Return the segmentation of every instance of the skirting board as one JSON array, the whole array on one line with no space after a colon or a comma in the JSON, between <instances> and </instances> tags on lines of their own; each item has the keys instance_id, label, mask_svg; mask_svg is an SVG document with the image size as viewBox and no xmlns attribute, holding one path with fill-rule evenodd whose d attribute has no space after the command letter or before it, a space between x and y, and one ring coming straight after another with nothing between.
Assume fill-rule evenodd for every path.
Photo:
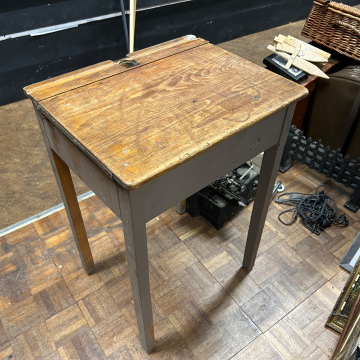
<instances>
[{"instance_id":1,"label":"skirting board","mask_svg":"<svg viewBox=\"0 0 360 360\"><path fill-rule=\"evenodd\" d=\"M23 227L35 222L63 209L64 209L64 204L62 203L42 212L14 224L2 229L0 229L0 237L4 236ZM92 191L83 194L77 197L78 201L79 202L84 200L95 195Z\"/></svg>"}]
</instances>

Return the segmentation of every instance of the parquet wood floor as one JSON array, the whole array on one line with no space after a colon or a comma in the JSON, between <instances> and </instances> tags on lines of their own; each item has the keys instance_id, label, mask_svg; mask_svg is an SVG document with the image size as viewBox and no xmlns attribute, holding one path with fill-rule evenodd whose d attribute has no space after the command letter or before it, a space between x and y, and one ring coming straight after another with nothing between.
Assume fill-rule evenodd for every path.
<instances>
[{"instance_id":1,"label":"parquet wood floor","mask_svg":"<svg viewBox=\"0 0 360 360\"><path fill-rule=\"evenodd\" d=\"M341 211L345 211L351 223L348 228L331 227L319 236L311 234L298 224L288 227L280 224L276 217L283 207L273 202L270 208L255 268L248 274L241 267L246 236L252 206L245 209L218 231L202 217L193 218L186 214L180 217L173 208L147 224L150 265L150 275L157 349L150 356L143 352L139 342L127 268L121 223L95 196L80 203L96 265L96 272L89 277L83 271L64 211L59 212L0 238L0 359L72 359L224 359L241 360L264 359L295 359L320 360L330 358L339 335L323 326L349 274L337 265L360 230L360 215L349 212L342 207L350 191L299 164L278 177L284 182L287 191L313 192L321 182L326 182L326 192L334 197Z\"/></svg>"}]
</instances>

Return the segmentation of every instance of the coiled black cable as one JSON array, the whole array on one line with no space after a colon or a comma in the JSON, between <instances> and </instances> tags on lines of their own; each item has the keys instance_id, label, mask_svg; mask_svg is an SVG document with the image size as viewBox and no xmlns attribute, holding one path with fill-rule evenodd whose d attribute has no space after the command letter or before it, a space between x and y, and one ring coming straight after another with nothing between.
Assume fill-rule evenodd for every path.
<instances>
[{"instance_id":1,"label":"coiled black cable","mask_svg":"<svg viewBox=\"0 0 360 360\"><path fill-rule=\"evenodd\" d=\"M280 213L278 216L279 221L283 224L289 226L295 223L300 216L302 225L313 233L319 235L321 230L323 230L333 224L344 227L349 226L349 221L344 213L336 217L337 207L332 197L324 193L325 186L322 183L316 190L315 194L308 194L296 192L281 194L276 200L277 203L293 207ZM280 218L286 213L290 213L290 211L294 213L292 221L286 222ZM286 196L287 194L288 198L280 199Z\"/></svg>"}]
</instances>

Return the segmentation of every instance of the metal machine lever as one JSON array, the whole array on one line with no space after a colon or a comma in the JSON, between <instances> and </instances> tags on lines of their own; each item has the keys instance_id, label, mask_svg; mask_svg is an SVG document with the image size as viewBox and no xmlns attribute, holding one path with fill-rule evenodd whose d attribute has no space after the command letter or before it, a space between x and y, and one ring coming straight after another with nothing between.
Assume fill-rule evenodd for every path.
<instances>
[{"instance_id":1,"label":"metal machine lever","mask_svg":"<svg viewBox=\"0 0 360 360\"><path fill-rule=\"evenodd\" d=\"M282 192L286 189L285 188L284 184L280 181L278 181L275 185L272 193L272 197L274 196L276 192Z\"/></svg>"}]
</instances>

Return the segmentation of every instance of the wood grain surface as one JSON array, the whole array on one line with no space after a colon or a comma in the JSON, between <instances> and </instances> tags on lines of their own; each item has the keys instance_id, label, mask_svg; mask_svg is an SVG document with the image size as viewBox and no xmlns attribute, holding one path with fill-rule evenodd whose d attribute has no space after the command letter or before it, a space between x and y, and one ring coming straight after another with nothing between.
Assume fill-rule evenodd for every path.
<instances>
[{"instance_id":1,"label":"wood grain surface","mask_svg":"<svg viewBox=\"0 0 360 360\"><path fill-rule=\"evenodd\" d=\"M120 61L114 62L109 60L90 66L37 83L28 86L24 88L26 94L37 101L74 89L111 76L116 75L129 70L127 67L119 66ZM185 36L162 44L162 46L157 45L129 54L124 60L136 60L140 66L145 65L161 58L167 57L177 53L183 51L205 44L208 41L194 37Z\"/></svg>"},{"instance_id":2,"label":"wood grain surface","mask_svg":"<svg viewBox=\"0 0 360 360\"><path fill-rule=\"evenodd\" d=\"M300 86L211 44L205 44L174 54L174 50L168 43L164 50L166 55L170 50L172 55L164 58L158 48L137 53L141 64L141 58L152 57L153 61L143 66L135 66L117 75L97 80L89 84L40 101L43 113L58 124L68 136L83 146L108 169L124 188L131 190L135 189L239 132L306 96L307 90ZM51 88L52 93L62 92L63 88L58 90ZM182 49L187 43L183 41L179 45ZM42 90L46 92L47 85Z\"/></svg>"}]
</instances>

